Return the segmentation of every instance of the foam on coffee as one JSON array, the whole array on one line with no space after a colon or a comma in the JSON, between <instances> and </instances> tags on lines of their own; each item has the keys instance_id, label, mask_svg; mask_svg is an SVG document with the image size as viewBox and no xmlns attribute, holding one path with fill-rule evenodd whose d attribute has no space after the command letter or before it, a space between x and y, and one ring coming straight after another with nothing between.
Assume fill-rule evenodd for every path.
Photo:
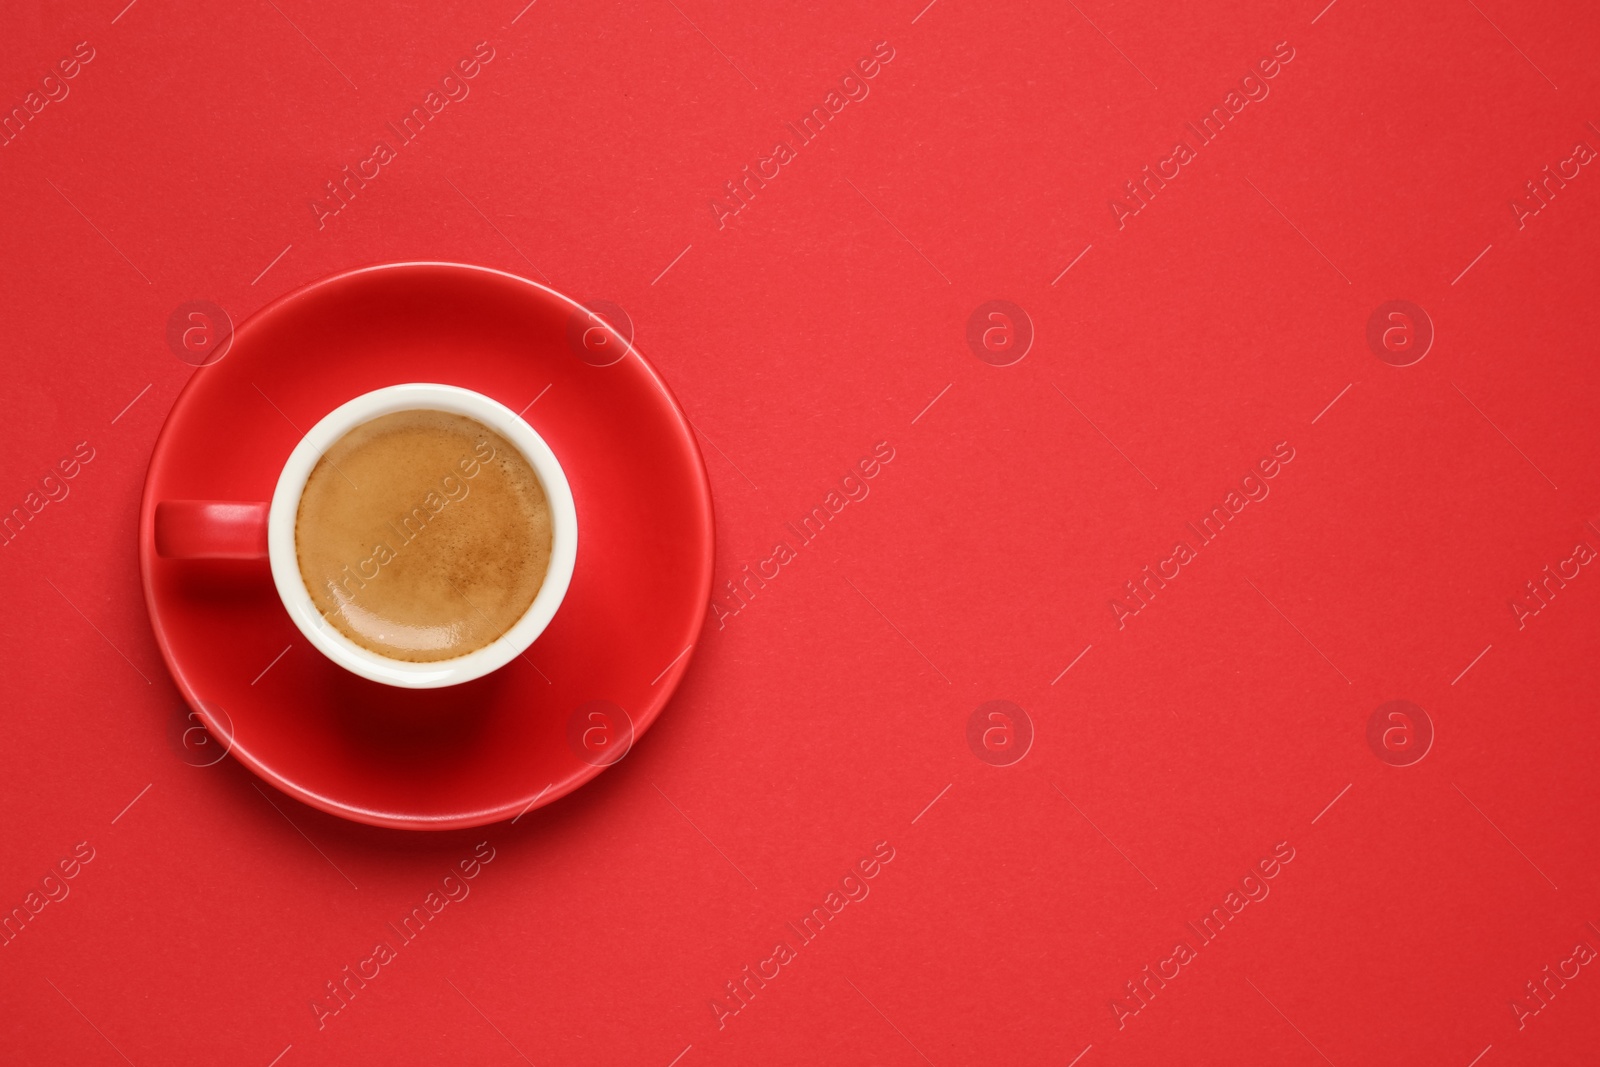
<instances>
[{"instance_id":1,"label":"foam on coffee","mask_svg":"<svg viewBox=\"0 0 1600 1067\"><path fill-rule=\"evenodd\" d=\"M552 518L543 487L528 460L501 435L470 417L436 410L412 410L382 416L350 430L324 453L305 484L296 519L296 551L303 582L326 621L363 648L400 661L430 662L460 657L494 642L524 615L545 579L552 548Z\"/></svg>"}]
</instances>

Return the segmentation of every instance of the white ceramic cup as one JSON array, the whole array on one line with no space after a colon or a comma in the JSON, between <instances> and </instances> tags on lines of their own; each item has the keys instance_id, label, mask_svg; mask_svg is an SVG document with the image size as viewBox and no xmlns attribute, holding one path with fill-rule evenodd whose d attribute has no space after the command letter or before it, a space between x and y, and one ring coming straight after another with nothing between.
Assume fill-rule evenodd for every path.
<instances>
[{"instance_id":1,"label":"white ceramic cup","mask_svg":"<svg viewBox=\"0 0 1600 1067\"><path fill-rule=\"evenodd\" d=\"M565 596L574 570L577 546L577 514L569 483L553 451L532 427L499 401L464 388L438 384L411 383L377 389L342 404L313 426L291 453L279 477L267 515L267 553L276 589L292 620L312 646L340 666L364 678L394 686L421 689L455 685L488 675L525 651L549 624ZM504 633L488 645L457 658L430 662L410 662L390 658L357 645L326 620L312 599L301 573L295 542L296 521L305 484L325 451L352 429L381 416L409 410L435 410L462 415L482 423L510 442L530 464L543 486L552 519L553 541L547 573L527 611Z\"/></svg>"}]
</instances>

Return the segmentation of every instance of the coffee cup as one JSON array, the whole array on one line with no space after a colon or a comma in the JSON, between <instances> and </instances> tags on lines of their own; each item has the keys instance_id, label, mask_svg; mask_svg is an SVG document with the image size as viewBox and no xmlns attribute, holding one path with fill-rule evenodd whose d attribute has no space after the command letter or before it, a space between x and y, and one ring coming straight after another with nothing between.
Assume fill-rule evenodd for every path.
<instances>
[{"instance_id":1,"label":"coffee cup","mask_svg":"<svg viewBox=\"0 0 1600 1067\"><path fill-rule=\"evenodd\" d=\"M320 419L289 453L269 502L170 500L157 502L154 519L155 550L161 557L187 559L267 559L278 595L293 622L313 647L337 665L363 678L398 687L420 689L455 685L488 675L524 652L551 622L569 587L577 554L577 514L570 486L553 451L532 427L499 401L467 389L441 384L411 383L382 388L347 401ZM350 443L369 427L428 422L438 418L441 431L479 427L479 451L445 467L438 490L430 489L398 524L392 521L373 553L344 568L337 578L307 571L309 560L330 555L298 540L331 523L328 484L348 483L351 495L361 492L329 454L352 456ZM416 604L416 612L455 610L455 616L425 619L425 625L397 624L390 609L380 620L359 603L370 582L381 582L384 603L410 612L405 596L414 588L419 597L443 581L460 597L460 605ZM474 483L486 471L510 481L478 482L482 509L499 500L500 511L467 511ZM429 519L449 532L423 541ZM402 558L405 564L386 579L384 566ZM368 464L391 462L380 456L367 456ZM425 546L408 554L413 538ZM436 521L453 506L447 522ZM533 571L546 558L542 575Z\"/></svg>"}]
</instances>

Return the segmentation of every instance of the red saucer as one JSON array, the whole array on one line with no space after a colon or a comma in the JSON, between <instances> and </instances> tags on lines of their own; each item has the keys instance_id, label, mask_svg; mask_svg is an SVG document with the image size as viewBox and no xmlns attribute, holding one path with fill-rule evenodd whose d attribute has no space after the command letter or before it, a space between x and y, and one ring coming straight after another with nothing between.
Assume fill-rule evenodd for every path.
<instances>
[{"instance_id":1,"label":"red saucer","mask_svg":"<svg viewBox=\"0 0 1600 1067\"><path fill-rule=\"evenodd\" d=\"M288 794L329 812L374 825L441 830L508 819L570 792L616 761L659 714L688 665L709 597L714 528L708 480L692 431L666 385L646 361L614 336L584 331L590 318L572 301L527 279L457 263L380 265L335 276L278 299L241 325L222 359L197 371L177 400L154 448L140 516L140 552L147 607L167 665L188 702L237 759ZM303 432L340 403L376 388L411 381L452 383L494 397L522 415L555 450L573 487L582 535L572 584L553 622L523 657L483 679L446 689L406 691L363 680L334 665L305 642L280 604L266 562L163 560L154 551L152 518L156 502L169 499L269 501L280 468Z\"/></svg>"}]
</instances>

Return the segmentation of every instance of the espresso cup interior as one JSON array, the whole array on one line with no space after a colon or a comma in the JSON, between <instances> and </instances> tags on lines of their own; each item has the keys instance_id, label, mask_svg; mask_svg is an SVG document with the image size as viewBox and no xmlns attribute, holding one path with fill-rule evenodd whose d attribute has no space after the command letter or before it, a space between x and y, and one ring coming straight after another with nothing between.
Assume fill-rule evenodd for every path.
<instances>
[{"instance_id":1,"label":"espresso cup interior","mask_svg":"<svg viewBox=\"0 0 1600 1067\"><path fill-rule=\"evenodd\" d=\"M570 580L576 551L576 513L564 472L548 446L526 422L492 399L456 386L400 385L361 396L330 413L302 440L282 472L269 517L269 552L279 593L302 632L338 664L371 679L414 688L456 684L502 666L534 640L553 616Z\"/></svg>"}]
</instances>

